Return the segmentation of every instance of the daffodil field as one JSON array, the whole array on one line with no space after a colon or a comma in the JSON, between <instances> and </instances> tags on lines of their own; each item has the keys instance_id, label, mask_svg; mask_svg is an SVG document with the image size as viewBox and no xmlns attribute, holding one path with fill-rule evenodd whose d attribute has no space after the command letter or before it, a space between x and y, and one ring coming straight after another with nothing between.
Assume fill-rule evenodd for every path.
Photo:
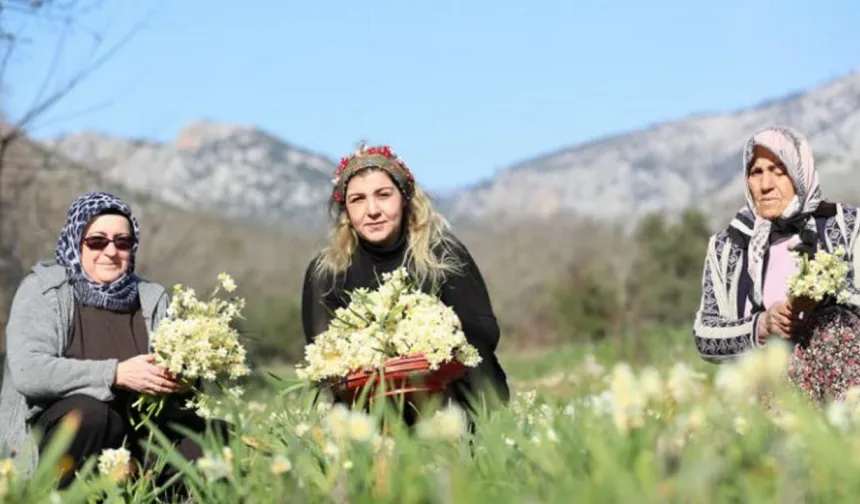
<instances>
[{"instance_id":1,"label":"daffodil field","mask_svg":"<svg viewBox=\"0 0 860 504\"><path fill-rule=\"evenodd\" d=\"M153 436L152 449L181 468L188 495L179 502L347 502L351 503L570 502L855 502L860 485L860 431L860 394L850 390L844 401L815 407L787 383L786 372L791 354L784 345L772 344L733 364L712 365L689 359L635 366L583 349L577 361L544 374L520 379L528 368L511 365L514 396L509 406L480 413L472 434L461 411L440 404L409 432L390 418L379 401L369 414L317 400L300 380L284 377L221 397L219 416L232 422L235 430L228 447L209 443L206 458L188 464ZM5 502L170 502L162 488L154 486L151 473L128 474L125 450L106 452L83 468L71 487L59 493L51 485L62 463L62 438L30 477L21 475L11 460L0 462L0 494ZM75 420L71 417L66 424L71 435Z\"/></svg>"}]
</instances>

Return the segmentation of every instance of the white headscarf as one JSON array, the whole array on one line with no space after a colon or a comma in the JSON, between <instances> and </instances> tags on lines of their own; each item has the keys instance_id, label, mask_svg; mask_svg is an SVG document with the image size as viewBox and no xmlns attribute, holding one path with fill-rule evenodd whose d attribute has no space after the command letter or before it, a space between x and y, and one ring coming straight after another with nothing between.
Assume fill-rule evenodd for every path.
<instances>
[{"instance_id":1,"label":"white headscarf","mask_svg":"<svg viewBox=\"0 0 860 504\"><path fill-rule=\"evenodd\" d=\"M765 128L754 133L745 144L743 155L743 173L746 191L746 213L755 220L748 249L748 269L753 285L752 293L754 302L762 305L763 293L763 273L764 257L770 245L773 227L781 227L791 222L800 228L817 232L815 219L810 216L818 207L822 200L819 179L809 144L805 137L789 127L779 126ZM773 222L758 215L755 210L755 205L749 187L746 183L749 167L753 160L754 148L759 145L771 151L781 160L794 184L796 194L780 217Z\"/></svg>"}]
</instances>

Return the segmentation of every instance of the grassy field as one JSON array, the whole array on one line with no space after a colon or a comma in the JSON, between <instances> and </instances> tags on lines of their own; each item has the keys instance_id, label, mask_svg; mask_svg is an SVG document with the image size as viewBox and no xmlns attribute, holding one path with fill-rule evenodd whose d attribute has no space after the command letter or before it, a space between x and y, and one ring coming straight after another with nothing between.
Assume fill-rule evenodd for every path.
<instances>
[{"instance_id":1,"label":"grassy field","mask_svg":"<svg viewBox=\"0 0 860 504\"><path fill-rule=\"evenodd\" d=\"M284 381L273 380L224 405L220 415L233 421L237 431L230 446L210 445L206 458L195 464L184 463L153 439L154 449L183 468L182 476L194 502L340 502L359 503L560 502L854 502L860 481L860 438L853 423L860 420L860 399L818 410L799 398L786 381L784 371L789 355L783 347L772 346L734 365L713 366L699 360L685 331L644 334L638 342L501 354L516 396L509 406L479 416L475 435L466 434L464 418L457 410L441 408L426 413L423 421L409 433L378 407L370 414L312 404L306 389L289 377L286 366L274 370ZM109 502L158 502L160 489L153 487L149 473L128 478L92 464L81 473L73 487L61 494L50 489L59 458L47 455L34 477L15 476L13 465L0 463L0 492L7 502L85 502L101 495Z\"/></svg>"}]
</instances>

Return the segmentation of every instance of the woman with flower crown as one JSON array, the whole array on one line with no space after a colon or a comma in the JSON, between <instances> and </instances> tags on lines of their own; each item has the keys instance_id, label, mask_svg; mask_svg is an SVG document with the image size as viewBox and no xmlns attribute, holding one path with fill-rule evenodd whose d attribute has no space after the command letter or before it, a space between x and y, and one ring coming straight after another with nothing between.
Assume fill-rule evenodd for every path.
<instances>
[{"instance_id":1,"label":"woman with flower crown","mask_svg":"<svg viewBox=\"0 0 860 504\"><path fill-rule=\"evenodd\" d=\"M71 205L57 244L55 261L37 263L21 283L14 297L6 328L7 350L0 403L0 458L13 455L23 459L24 470L31 471L66 417L77 412L78 428L66 453L74 464L60 480L60 487L68 486L75 472L89 456L97 456L105 449L126 448L134 457L143 458L137 441L147 433L135 433L127 414L131 401L140 394L167 394L174 399L159 420L159 429L177 444L180 453L191 460L202 455L201 449L188 438L168 427L168 421L202 433L207 426L194 412L181 410L183 395L174 377L153 363L154 358L148 351L150 334L166 315L168 296L163 286L140 278L134 271L141 234L139 224L127 203L107 192L92 192L79 196ZM159 475L162 482L177 471L169 466ZM31 432L40 440L34 451L28 444Z\"/></svg>"},{"instance_id":2,"label":"woman with flower crown","mask_svg":"<svg viewBox=\"0 0 860 504\"><path fill-rule=\"evenodd\" d=\"M826 323L818 317L826 313L840 319L841 323L856 326L855 312L860 304L860 290L855 272L860 266L860 257L856 253L860 228L857 207L823 201L812 153L807 138L789 127L768 127L755 132L745 143L743 151L743 175L747 203L726 228L709 238L704 266L701 303L694 322L694 341L700 355L711 362L732 359L775 338L796 344ZM812 258L819 251L830 253L844 249L847 264L846 285L842 293L845 300L837 305L832 295L816 302L804 296L793 298L789 294L793 276L798 272L797 253Z\"/></svg>"},{"instance_id":3,"label":"woman with flower crown","mask_svg":"<svg viewBox=\"0 0 860 504\"><path fill-rule=\"evenodd\" d=\"M428 196L415 181L406 164L388 146L370 147L362 145L355 153L342 159L336 174L330 205L333 220L329 245L313 258L306 271L302 301L302 313L305 336L308 344L328 328L333 312L349 304L347 293L361 287L376 289L383 274L404 266L424 292L437 292L442 303L452 308L459 318L467 341L477 349L483 361L475 368L470 368L464 378L453 383L445 394L469 411L473 405L468 398L508 401L509 393L506 376L495 355L500 337L500 332L483 277L467 249L451 232L444 218L434 209ZM407 411L407 424L415 421Z\"/></svg>"}]
</instances>

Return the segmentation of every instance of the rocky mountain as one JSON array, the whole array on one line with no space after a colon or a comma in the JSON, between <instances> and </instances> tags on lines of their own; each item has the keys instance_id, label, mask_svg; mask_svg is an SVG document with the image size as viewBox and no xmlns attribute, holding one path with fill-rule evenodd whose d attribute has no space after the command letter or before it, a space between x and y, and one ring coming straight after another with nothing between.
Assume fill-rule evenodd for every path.
<instances>
[{"instance_id":1,"label":"rocky mountain","mask_svg":"<svg viewBox=\"0 0 860 504\"><path fill-rule=\"evenodd\" d=\"M768 124L787 124L810 136L826 195L860 200L860 125L860 71L813 89L732 113L693 116L567 148L516 164L485 181L436 198L444 212L454 220L482 221L487 218L506 220L542 218L563 214L601 219L631 218L656 209L673 213L691 205L707 205L718 212L727 213L741 204L740 151L745 138L754 130ZM44 142L46 146L97 170L106 180L152 195L180 208L219 212L229 217L279 223L297 223L309 229L323 216L334 161L291 145L258 128L203 121L187 126L174 141L165 144L116 138L90 132L76 133ZM853 183L843 183L847 176Z\"/></svg>"},{"instance_id":2,"label":"rocky mountain","mask_svg":"<svg viewBox=\"0 0 860 504\"><path fill-rule=\"evenodd\" d=\"M117 138L91 132L79 132L46 141L45 146L92 168L108 181L121 184L131 190L149 194L177 207L202 211L213 211L235 219L259 221L269 223L293 223L313 221L325 215L324 203L331 190L331 174L336 166L329 159L291 145L256 127L202 121L189 125L169 144Z\"/></svg>"},{"instance_id":3,"label":"rocky mountain","mask_svg":"<svg viewBox=\"0 0 860 504\"><path fill-rule=\"evenodd\" d=\"M748 135L762 126L780 124L792 126L809 137L821 176L823 190L827 196L857 201L860 197L860 99L860 71L810 90L733 113L695 116L567 148L517 164L499 173L491 179L463 190L445 203L451 216L477 218L502 215L507 219L545 217L564 213L597 218L629 218L654 210L674 212L692 205L707 205L723 213L735 210L742 203L741 148Z\"/></svg>"}]
</instances>

